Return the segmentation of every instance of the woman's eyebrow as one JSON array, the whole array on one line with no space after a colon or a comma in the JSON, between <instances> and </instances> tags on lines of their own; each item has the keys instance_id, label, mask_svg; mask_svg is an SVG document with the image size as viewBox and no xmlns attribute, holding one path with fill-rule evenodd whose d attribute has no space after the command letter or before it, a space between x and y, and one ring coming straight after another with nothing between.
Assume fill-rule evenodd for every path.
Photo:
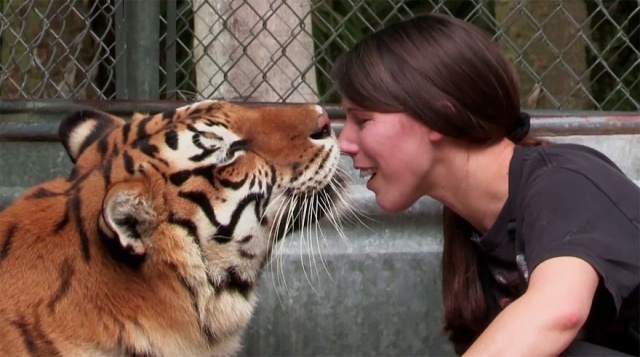
<instances>
[{"instance_id":1,"label":"woman's eyebrow","mask_svg":"<svg viewBox=\"0 0 640 357\"><path fill-rule=\"evenodd\" d=\"M345 108L346 112L351 113L366 113L369 112L361 108L357 107L347 107Z\"/></svg>"}]
</instances>

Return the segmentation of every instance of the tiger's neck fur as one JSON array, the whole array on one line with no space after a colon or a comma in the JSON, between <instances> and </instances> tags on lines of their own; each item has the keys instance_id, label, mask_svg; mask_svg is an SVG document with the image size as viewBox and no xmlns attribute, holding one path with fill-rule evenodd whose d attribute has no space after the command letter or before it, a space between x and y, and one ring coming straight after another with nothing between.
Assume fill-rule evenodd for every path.
<instances>
[{"instance_id":1,"label":"tiger's neck fur","mask_svg":"<svg viewBox=\"0 0 640 357\"><path fill-rule=\"evenodd\" d=\"M152 249L163 254L149 254L150 261L137 267L122 263L117 266L120 271L99 268L103 265L114 265L113 260L101 239L97 220L82 220L78 215L95 217L100 210L99 201L78 201L80 192L72 193L65 200L45 199L30 199L29 197L73 191L74 183L59 179L35 189L24 199L0 214L0 220L17 222L1 233L0 237L6 237L4 251L11 250L22 267L27 261L34 265L29 269L37 269L41 275L25 276L11 266L13 259L1 263L0 268L2 275L3 301L11 301L12 284L27 284L38 287L39 296L32 296L24 306L6 306L0 301L0 325L20 323L22 314L32 314L38 316L42 324L57 326L50 333L63 340L87 341L87 347L98 342L100 350L112 350L114 355L120 356L128 352L155 351L162 355L207 355L214 344L218 347L220 355L232 354L237 349L241 331L249 321L256 301L253 289L263 261L255 266L229 272L236 261L232 258L235 251L215 251L220 257L208 259L215 264L206 264L195 238L181 239L155 239ZM158 227L157 231L176 236L187 236L186 229L160 216L163 227ZM46 351L47 339L37 339L39 325L23 326L25 335L31 335L39 351ZM56 237L35 229L42 221L57 220L51 225L58 228ZM18 226L29 231L31 239L11 240L11 232ZM74 320L73 316L94 321L101 325L95 329L77 329L83 322ZM82 258L65 256L63 252L75 249L79 246L83 253ZM97 171L84 179L90 188L102 185L90 185L93 180L100 180L101 175ZM196 224L201 233L213 228L201 222ZM70 350L83 354L85 346L68 346ZM23 211L31 212L27 220L15 218ZM46 256L30 256L29 251L48 252ZM53 217L50 212L66 212L62 217ZM171 197L157 195L158 199L172 201ZM79 192L85 188L83 184L75 187ZM83 275L85 279L73 279L74 275ZM52 281L60 281L59 285L51 285ZM114 172L113 178L119 180L119 175ZM94 194L99 197L104 194L98 191ZM166 331L173 331L171 336L166 336Z\"/></svg>"}]
</instances>

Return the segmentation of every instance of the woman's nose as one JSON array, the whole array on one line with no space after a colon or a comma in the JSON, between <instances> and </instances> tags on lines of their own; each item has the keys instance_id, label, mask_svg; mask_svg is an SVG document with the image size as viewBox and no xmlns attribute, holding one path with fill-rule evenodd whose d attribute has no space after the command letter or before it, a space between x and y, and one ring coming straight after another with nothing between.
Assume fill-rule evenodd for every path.
<instances>
[{"instance_id":1,"label":"woman's nose","mask_svg":"<svg viewBox=\"0 0 640 357\"><path fill-rule=\"evenodd\" d=\"M353 125L346 121L339 135L338 140L341 152L348 155L352 156L356 155L359 149L357 144L355 140L355 133L353 129Z\"/></svg>"}]
</instances>

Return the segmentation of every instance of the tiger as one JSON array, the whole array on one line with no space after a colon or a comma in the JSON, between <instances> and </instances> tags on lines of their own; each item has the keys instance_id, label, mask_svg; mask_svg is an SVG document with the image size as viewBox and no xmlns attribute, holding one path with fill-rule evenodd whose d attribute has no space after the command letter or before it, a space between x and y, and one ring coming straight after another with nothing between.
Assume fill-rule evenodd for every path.
<instances>
[{"instance_id":1,"label":"tiger","mask_svg":"<svg viewBox=\"0 0 640 357\"><path fill-rule=\"evenodd\" d=\"M157 114L138 113L127 119L89 107L71 113L62 120L57 134L74 166L68 178L57 178L29 189L0 213L0 356L233 356L241 352L242 338L257 304L256 285L276 243L291 232L319 222L320 217L339 214L339 201L346 189L346 177L339 169L340 150L326 111L320 105L310 104L249 106L225 101L203 100Z\"/></svg>"}]
</instances>

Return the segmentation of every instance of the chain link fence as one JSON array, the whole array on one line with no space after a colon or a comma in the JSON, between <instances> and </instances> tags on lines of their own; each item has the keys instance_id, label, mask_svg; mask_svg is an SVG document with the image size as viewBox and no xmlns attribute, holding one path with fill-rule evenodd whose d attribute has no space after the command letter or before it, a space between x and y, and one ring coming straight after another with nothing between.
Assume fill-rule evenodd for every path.
<instances>
[{"instance_id":1,"label":"chain link fence","mask_svg":"<svg viewBox=\"0 0 640 357\"><path fill-rule=\"evenodd\" d=\"M56 98L86 99L187 100L209 98L257 102L309 102L338 103L339 98L328 75L334 59L361 38L391 22L425 12L445 13L474 23L488 31L518 69L521 82L523 107L533 109L630 111L640 111L640 2L636 0L513 0L470 0L466 1L422 0L52 0L0 0L0 99L33 99Z\"/></svg>"}]
</instances>

